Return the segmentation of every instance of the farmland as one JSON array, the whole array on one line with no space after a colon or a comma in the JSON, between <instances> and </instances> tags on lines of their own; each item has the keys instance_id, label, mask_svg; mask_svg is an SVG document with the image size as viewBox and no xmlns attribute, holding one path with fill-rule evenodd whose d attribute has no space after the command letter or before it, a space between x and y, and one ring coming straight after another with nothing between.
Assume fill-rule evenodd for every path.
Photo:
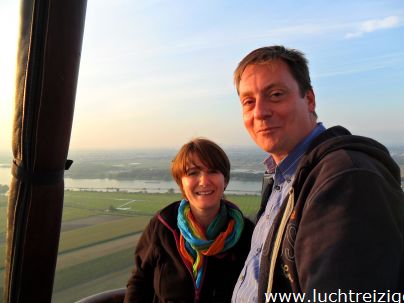
<instances>
[{"instance_id":1,"label":"farmland","mask_svg":"<svg viewBox=\"0 0 404 303\"><path fill-rule=\"evenodd\" d=\"M58 259L53 292L53 302L71 302L90 295L107 290L124 287L129 276L133 265L133 252L137 241L143 229L155 212L171 202L180 199L179 195L174 193L156 194L113 192L100 192L66 191ZM255 195L228 195L227 199L237 203L246 215L253 216L259 206L259 197ZM0 200L1 213L0 224L0 235L4 238L5 224L5 199L3 195ZM0 240L0 259L4 259L4 241ZM3 284L3 265L0 270L0 283Z\"/></svg>"}]
</instances>

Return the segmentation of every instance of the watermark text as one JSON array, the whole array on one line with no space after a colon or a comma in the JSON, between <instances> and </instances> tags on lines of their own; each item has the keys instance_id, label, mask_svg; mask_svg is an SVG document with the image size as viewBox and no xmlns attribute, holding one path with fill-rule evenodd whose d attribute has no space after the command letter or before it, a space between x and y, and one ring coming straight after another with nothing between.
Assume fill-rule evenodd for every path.
<instances>
[{"instance_id":1,"label":"watermark text","mask_svg":"<svg viewBox=\"0 0 404 303\"><path fill-rule=\"evenodd\" d=\"M310 296L305 293L265 293L265 298L267 303L272 302L301 302L322 303L326 302L337 303L356 303L360 302L371 303L375 302L378 303L404 303L404 293L394 292L387 290L383 292L374 290L371 292L357 292L350 290L346 291L339 289L337 291L328 293L324 292L320 292L315 289L314 288Z\"/></svg>"}]
</instances>

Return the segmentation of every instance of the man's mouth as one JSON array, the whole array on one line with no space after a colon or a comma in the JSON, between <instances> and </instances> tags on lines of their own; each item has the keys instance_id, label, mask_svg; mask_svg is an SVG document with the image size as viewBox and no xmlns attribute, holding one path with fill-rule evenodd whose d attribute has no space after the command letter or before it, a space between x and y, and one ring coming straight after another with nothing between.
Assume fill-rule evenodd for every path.
<instances>
[{"instance_id":1,"label":"man's mouth","mask_svg":"<svg viewBox=\"0 0 404 303\"><path fill-rule=\"evenodd\" d=\"M258 129L257 133L269 133L273 132L281 127L266 127L268 128L264 128Z\"/></svg>"}]
</instances>

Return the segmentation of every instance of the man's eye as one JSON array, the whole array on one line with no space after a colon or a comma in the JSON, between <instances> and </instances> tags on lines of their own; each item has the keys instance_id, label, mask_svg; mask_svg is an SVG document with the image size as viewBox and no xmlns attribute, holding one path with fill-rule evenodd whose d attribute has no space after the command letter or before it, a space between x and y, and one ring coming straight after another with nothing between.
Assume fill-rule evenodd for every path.
<instances>
[{"instance_id":1,"label":"man's eye","mask_svg":"<svg viewBox=\"0 0 404 303\"><path fill-rule=\"evenodd\" d=\"M282 93L284 92L278 91L274 91L276 92L272 92L270 95L271 100L277 101L278 100L282 98L284 94Z\"/></svg>"},{"instance_id":2,"label":"man's eye","mask_svg":"<svg viewBox=\"0 0 404 303\"><path fill-rule=\"evenodd\" d=\"M254 102L254 100L252 99L246 99L242 101L242 105L245 106L251 106Z\"/></svg>"}]
</instances>

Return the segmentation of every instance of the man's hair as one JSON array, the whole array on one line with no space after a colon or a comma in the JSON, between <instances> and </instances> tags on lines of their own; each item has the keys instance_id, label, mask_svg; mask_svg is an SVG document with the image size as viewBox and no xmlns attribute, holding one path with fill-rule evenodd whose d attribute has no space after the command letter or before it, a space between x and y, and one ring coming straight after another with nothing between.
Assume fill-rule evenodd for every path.
<instances>
[{"instance_id":1,"label":"man's hair","mask_svg":"<svg viewBox=\"0 0 404 303\"><path fill-rule=\"evenodd\" d=\"M230 162L225 152L215 143L207 139L199 137L191 140L191 141L183 145L175 157L172 162L171 169L172 176L180 188L184 196L184 193L182 183L182 178L187 172L190 166L194 163L196 159L199 159L207 168L221 172L223 174L226 184L228 184L230 177Z\"/></svg>"},{"instance_id":2,"label":"man's hair","mask_svg":"<svg viewBox=\"0 0 404 303\"><path fill-rule=\"evenodd\" d=\"M276 45L272 46L259 48L251 52L240 61L234 73L234 81L238 94L239 92L239 86L243 72L248 65L267 64L273 60L280 59L286 62L292 75L297 82L298 83L301 96L305 96L306 92L312 88L308 65L308 61L303 53L295 49L291 49Z\"/></svg>"}]
</instances>

